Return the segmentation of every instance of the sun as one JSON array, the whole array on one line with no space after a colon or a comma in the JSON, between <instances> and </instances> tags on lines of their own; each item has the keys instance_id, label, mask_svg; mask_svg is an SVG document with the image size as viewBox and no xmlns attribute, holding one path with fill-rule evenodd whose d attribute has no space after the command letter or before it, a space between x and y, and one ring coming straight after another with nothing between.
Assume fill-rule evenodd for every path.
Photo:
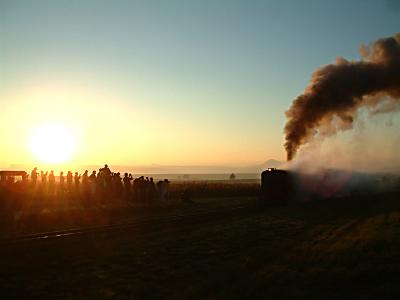
<instances>
[{"instance_id":1,"label":"sun","mask_svg":"<svg viewBox=\"0 0 400 300\"><path fill-rule=\"evenodd\" d=\"M76 148L76 142L72 131L70 130L62 124L50 123L52 124L46 124L39 127L33 132L30 141L30 147L32 152L37 159L44 163L54 164L57 163L63 163L69 160L72 156Z\"/></svg>"}]
</instances>

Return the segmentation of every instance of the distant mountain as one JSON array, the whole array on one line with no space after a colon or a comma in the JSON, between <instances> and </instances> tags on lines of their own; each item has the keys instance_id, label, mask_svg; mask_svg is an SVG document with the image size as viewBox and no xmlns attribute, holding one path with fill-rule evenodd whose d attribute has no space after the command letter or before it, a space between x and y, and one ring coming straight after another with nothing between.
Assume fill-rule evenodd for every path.
<instances>
[{"instance_id":1,"label":"distant mountain","mask_svg":"<svg viewBox=\"0 0 400 300\"><path fill-rule=\"evenodd\" d=\"M266 169L271 168L282 168L284 165L284 163L280 161L274 159L270 159L260 164L248 166L246 167L241 167L237 168L237 171L245 173L259 173Z\"/></svg>"}]
</instances>

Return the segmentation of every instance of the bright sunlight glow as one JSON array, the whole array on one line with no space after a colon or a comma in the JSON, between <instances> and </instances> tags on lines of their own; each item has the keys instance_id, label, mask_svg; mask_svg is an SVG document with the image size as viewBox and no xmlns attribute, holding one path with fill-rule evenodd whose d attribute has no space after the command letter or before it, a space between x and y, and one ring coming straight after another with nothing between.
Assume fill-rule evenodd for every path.
<instances>
[{"instance_id":1,"label":"bright sunlight glow","mask_svg":"<svg viewBox=\"0 0 400 300\"><path fill-rule=\"evenodd\" d=\"M70 130L61 124L46 124L36 129L31 136L30 145L31 150L35 157L44 163L62 163L68 161L71 157L75 151L76 145L74 136Z\"/></svg>"}]
</instances>

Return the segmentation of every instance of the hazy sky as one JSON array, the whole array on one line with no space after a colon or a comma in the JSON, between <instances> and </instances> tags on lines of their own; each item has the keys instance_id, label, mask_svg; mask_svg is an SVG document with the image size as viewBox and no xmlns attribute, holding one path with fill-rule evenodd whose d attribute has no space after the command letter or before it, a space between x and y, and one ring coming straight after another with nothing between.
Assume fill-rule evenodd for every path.
<instances>
[{"instance_id":1,"label":"hazy sky","mask_svg":"<svg viewBox=\"0 0 400 300\"><path fill-rule=\"evenodd\" d=\"M92 0L67 1L57 0L40 1L0 0L0 164L33 162L34 158L27 143L36 127L49 122L60 122L72 130L77 140L77 149L72 161L77 163L144 164L239 165L263 162L270 158L285 159L283 129L286 119L284 114L295 97L303 91L314 69L322 65L333 62L338 55L350 59L358 59L359 46L400 31L400 2L372 0L345 1L177 0L110 1Z\"/></svg>"}]
</instances>

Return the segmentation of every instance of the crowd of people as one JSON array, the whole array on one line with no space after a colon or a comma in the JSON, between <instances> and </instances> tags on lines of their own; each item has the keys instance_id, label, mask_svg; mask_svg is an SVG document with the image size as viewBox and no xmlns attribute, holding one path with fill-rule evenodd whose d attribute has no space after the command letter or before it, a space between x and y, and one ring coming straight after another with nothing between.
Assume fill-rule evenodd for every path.
<instances>
[{"instance_id":1,"label":"crowd of people","mask_svg":"<svg viewBox=\"0 0 400 300\"><path fill-rule=\"evenodd\" d=\"M151 205L155 201L164 202L169 199L169 179L159 180L156 184L152 178L142 176L135 178L131 174L125 173L122 178L120 172L112 172L107 164L97 171L94 170L90 175L87 169L83 174L69 171L65 174L60 172L57 179L53 171L48 172L40 171L35 167L31 172L29 178L24 178L29 185L30 189L46 195L50 197L62 197L79 198L83 200L100 199L98 200L117 199L123 199L129 201L138 201L145 202Z\"/></svg>"}]
</instances>

